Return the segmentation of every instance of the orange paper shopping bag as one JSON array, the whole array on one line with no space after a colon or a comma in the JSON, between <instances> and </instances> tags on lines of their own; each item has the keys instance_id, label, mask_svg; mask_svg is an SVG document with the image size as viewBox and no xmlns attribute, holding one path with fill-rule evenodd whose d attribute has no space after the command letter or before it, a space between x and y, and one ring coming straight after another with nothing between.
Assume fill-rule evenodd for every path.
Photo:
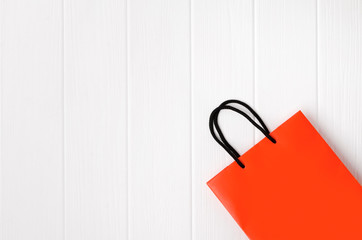
<instances>
[{"instance_id":1,"label":"orange paper shopping bag","mask_svg":"<svg viewBox=\"0 0 362 240\"><path fill-rule=\"evenodd\" d=\"M336 239L341 240L362 239L362 189L360 185L343 164L303 114L300 110L276 129L270 133L260 117L245 103L235 100L228 100L213 111L210 117L210 131L217 142L236 160L209 181L208 185L221 202L250 239L255 240L294 240L298 239L309 240L331 240ZM220 110L231 110L244 116L263 133L266 137L241 156L237 152L226 140L217 122ZM238 104L248 110L260 124L256 123L250 116L240 109L232 106Z\"/></svg>"}]
</instances>

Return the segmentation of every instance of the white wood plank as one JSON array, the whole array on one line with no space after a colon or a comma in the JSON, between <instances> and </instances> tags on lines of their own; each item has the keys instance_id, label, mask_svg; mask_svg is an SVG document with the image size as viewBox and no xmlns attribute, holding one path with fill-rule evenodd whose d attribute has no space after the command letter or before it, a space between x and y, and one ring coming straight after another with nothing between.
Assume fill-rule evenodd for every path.
<instances>
[{"instance_id":1,"label":"white wood plank","mask_svg":"<svg viewBox=\"0 0 362 240\"><path fill-rule=\"evenodd\" d=\"M317 100L316 63L317 59L316 40L317 23L316 22L316 0L276 0L272 1L266 0L255 0L255 40L256 48L255 89L257 110L261 115L267 126L272 130L278 126L299 110L302 110L310 120L314 123L317 118ZM261 139L262 135L258 130L256 141Z\"/></svg>"},{"instance_id":2,"label":"white wood plank","mask_svg":"<svg viewBox=\"0 0 362 240\"><path fill-rule=\"evenodd\" d=\"M129 166L129 239L136 240L147 239L151 240L170 239L178 240L191 239L191 196L190 167L191 163L190 142L190 12L189 0L133 0L128 3L128 47L129 57L128 61L129 71Z\"/></svg>"},{"instance_id":3,"label":"white wood plank","mask_svg":"<svg viewBox=\"0 0 362 240\"><path fill-rule=\"evenodd\" d=\"M126 122L127 118L126 40L126 1L110 0L82 0L78 1L64 0L65 27L65 124L65 236L67 240L93 240L127 239L127 161L126 150L127 133Z\"/></svg>"},{"instance_id":4,"label":"white wood plank","mask_svg":"<svg viewBox=\"0 0 362 240\"><path fill-rule=\"evenodd\" d=\"M320 0L318 8L318 34L318 47L319 51L318 64L318 95L319 93L318 117L320 128L323 135L344 163L358 180L362 184L362 127L361 123L362 117L361 110L362 98L361 94L362 88L362 1L358 0L348 0L344 1L328 0Z\"/></svg>"},{"instance_id":5,"label":"white wood plank","mask_svg":"<svg viewBox=\"0 0 362 240\"><path fill-rule=\"evenodd\" d=\"M4 236L3 231L3 227L4 227L3 223L2 204L2 155L2 108L2 101L3 103L2 96L3 96L2 91L2 82L3 76L2 71L3 63L2 65L3 59L3 36L2 38L3 30L3 16L2 12L3 8L2 7L3 4L0 0L0 167L1 165L0 172L0 236L2 237Z\"/></svg>"},{"instance_id":6,"label":"white wood plank","mask_svg":"<svg viewBox=\"0 0 362 240\"><path fill-rule=\"evenodd\" d=\"M1 0L1 82L1 105L2 112L1 133L1 172L2 196L1 216L2 232L0 238L8 240L22 239L37 240L63 240L63 86L62 75L62 1L57 0L15 1L9 1Z\"/></svg>"},{"instance_id":7,"label":"white wood plank","mask_svg":"<svg viewBox=\"0 0 362 240\"><path fill-rule=\"evenodd\" d=\"M234 160L216 143L209 132L208 123L210 112L224 100L234 98L242 100L253 106L254 91L253 72L253 0L228 0L224 1L192 0L192 151L193 225L193 240L247 239L247 237L207 186L206 182ZM248 121L234 113L226 111L220 114L220 124L229 141L241 154L254 144L254 129Z\"/></svg>"}]
</instances>

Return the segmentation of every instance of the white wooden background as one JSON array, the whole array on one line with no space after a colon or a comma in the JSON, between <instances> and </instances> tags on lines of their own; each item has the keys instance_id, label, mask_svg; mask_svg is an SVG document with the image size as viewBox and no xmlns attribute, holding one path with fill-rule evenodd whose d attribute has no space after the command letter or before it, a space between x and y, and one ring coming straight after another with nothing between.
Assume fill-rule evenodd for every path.
<instances>
[{"instance_id":1,"label":"white wooden background","mask_svg":"<svg viewBox=\"0 0 362 240\"><path fill-rule=\"evenodd\" d=\"M272 130L301 108L357 179L362 182L362 0L31 0L0 0L1 110L0 235L2 240L187 240L227 240L248 239L206 186L205 182L233 161L212 139L208 129L209 112L225 99L236 98L247 102L254 107ZM242 152L254 145L261 137L248 122L230 113L222 113L221 122L230 141Z\"/></svg>"}]
</instances>

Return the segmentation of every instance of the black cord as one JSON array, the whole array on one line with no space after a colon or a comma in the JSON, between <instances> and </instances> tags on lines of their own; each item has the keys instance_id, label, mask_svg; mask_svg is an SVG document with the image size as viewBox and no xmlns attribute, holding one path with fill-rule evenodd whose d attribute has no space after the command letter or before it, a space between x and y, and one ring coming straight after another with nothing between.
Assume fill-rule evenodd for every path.
<instances>
[{"instance_id":1,"label":"black cord","mask_svg":"<svg viewBox=\"0 0 362 240\"><path fill-rule=\"evenodd\" d=\"M221 110L230 110L240 114L246 118L250 122L266 136L271 142L276 143L276 141L270 134L268 129L260 117L250 106L245 103L241 101L232 99L233 100L228 100L223 102L220 106L213 110L210 116L209 123L209 128L211 133L213 137L231 156L238 164L240 167L245 168L245 166L239 159L240 155L228 142L224 136L222 132L218 123L218 117ZM238 104L244 107L251 112L253 116L257 119L261 126L257 123L248 115L244 112L232 106L229 106L230 103ZM220 140L215 133L214 128L215 128L220 138Z\"/></svg>"}]
</instances>

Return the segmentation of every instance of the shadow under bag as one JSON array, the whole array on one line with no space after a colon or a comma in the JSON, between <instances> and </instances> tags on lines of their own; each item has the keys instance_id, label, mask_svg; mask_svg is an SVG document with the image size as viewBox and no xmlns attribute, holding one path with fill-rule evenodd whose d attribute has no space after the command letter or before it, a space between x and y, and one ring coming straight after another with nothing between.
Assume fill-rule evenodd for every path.
<instances>
[{"instance_id":1,"label":"shadow under bag","mask_svg":"<svg viewBox=\"0 0 362 240\"><path fill-rule=\"evenodd\" d=\"M362 187L347 169L300 110L270 134L260 117L246 104L237 100L227 100L213 111L210 117L210 131L217 142L236 160L224 169L207 183L210 188L246 234L252 240L281 240L316 239L331 240L335 239L362 240ZM241 156L237 152L226 140L222 133L217 121L220 110L231 110L244 116L263 133L266 137ZM236 108L232 104L239 104L251 112L258 121L260 125L240 109ZM214 133L216 129L218 136Z\"/></svg>"}]
</instances>

